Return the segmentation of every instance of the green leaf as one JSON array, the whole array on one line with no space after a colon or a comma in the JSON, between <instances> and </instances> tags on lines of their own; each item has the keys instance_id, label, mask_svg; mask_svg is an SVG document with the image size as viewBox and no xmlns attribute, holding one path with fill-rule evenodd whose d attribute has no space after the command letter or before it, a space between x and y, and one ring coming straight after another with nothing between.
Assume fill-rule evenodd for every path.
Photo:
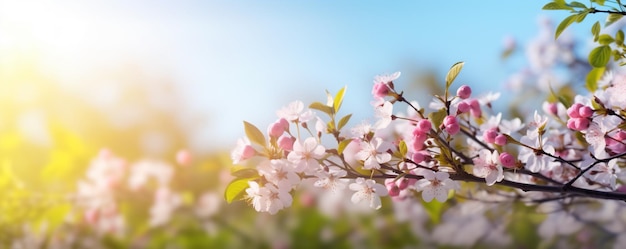
<instances>
[{"instance_id":1,"label":"green leaf","mask_svg":"<svg viewBox=\"0 0 626 249\"><path fill-rule=\"evenodd\" d=\"M350 139L344 139L346 140L342 140L338 145L337 152L341 155L345 149L349 144L352 140Z\"/></svg>"},{"instance_id":2,"label":"green leaf","mask_svg":"<svg viewBox=\"0 0 626 249\"><path fill-rule=\"evenodd\" d=\"M234 200L238 200L242 198L245 191L249 186L248 182L254 179L245 178L243 179L236 179L230 182L227 186L225 192L225 199L228 203L232 203Z\"/></svg>"},{"instance_id":3,"label":"green leaf","mask_svg":"<svg viewBox=\"0 0 626 249\"><path fill-rule=\"evenodd\" d=\"M337 129L340 130L348 123L352 115L353 114L349 114L343 117L339 120Z\"/></svg>"},{"instance_id":4,"label":"green leaf","mask_svg":"<svg viewBox=\"0 0 626 249\"><path fill-rule=\"evenodd\" d=\"M563 3L551 2L543 6L542 10L572 10L574 9L570 7Z\"/></svg>"},{"instance_id":5,"label":"green leaf","mask_svg":"<svg viewBox=\"0 0 626 249\"><path fill-rule=\"evenodd\" d=\"M309 108L318 110L323 112L330 116L332 116L334 112L334 109L331 107L324 104L320 102L314 102L310 104Z\"/></svg>"},{"instance_id":6,"label":"green leaf","mask_svg":"<svg viewBox=\"0 0 626 249\"><path fill-rule=\"evenodd\" d=\"M333 104L334 111L336 114L339 110L341 106L347 86L342 87L335 96Z\"/></svg>"},{"instance_id":7,"label":"green leaf","mask_svg":"<svg viewBox=\"0 0 626 249\"><path fill-rule=\"evenodd\" d=\"M598 40L601 45L608 45L614 41L613 37L607 34L603 34L599 36Z\"/></svg>"},{"instance_id":8,"label":"green leaf","mask_svg":"<svg viewBox=\"0 0 626 249\"><path fill-rule=\"evenodd\" d=\"M244 126L245 132L250 141L255 143L264 147L266 146L266 142L265 138L263 134L257 127L250 123L246 121L244 121Z\"/></svg>"},{"instance_id":9,"label":"green leaf","mask_svg":"<svg viewBox=\"0 0 626 249\"><path fill-rule=\"evenodd\" d=\"M588 57L589 62L592 66L597 68L604 67L607 65L610 59L611 55L611 50L610 46L606 45L605 45L594 48L591 52Z\"/></svg>"},{"instance_id":10,"label":"green leaf","mask_svg":"<svg viewBox=\"0 0 626 249\"><path fill-rule=\"evenodd\" d=\"M256 169L248 168L241 168L237 169L231 170L231 175L236 177L237 178L254 178L259 176L258 172Z\"/></svg>"},{"instance_id":11,"label":"green leaf","mask_svg":"<svg viewBox=\"0 0 626 249\"><path fill-rule=\"evenodd\" d=\"M606 20L605 27L606 27L616 22L622 18L624 16L620 14L609 14L607 17L607 22Z\"/></svg>"},{"instance_id":12,"label":"green leaf","mask_svg":"<svg viewBox=\"0 0 626 249\"><path fill-rule=\"evenodd\" d=\"M616 45L622 46L623 44L624 46L624 32L622 30L618 30L616 33L615 37L615 41Z\"/></svg>"},{"instance_id":13,"label":"green leaf","mask_svg":"<svg viewBox=\"0 0 626 249\"><path fill-rule=\"evenodd\" d=\"M447 90L460 72L464 64L464 62L457 62L451 67L446 76L446 88Z\"/></svg>"},{"instance_id":14,"label":"green leaf","mask_svg":"<svg viewBox=\"0 0 626 249\"><path fill-rule=\"evenodd\" d=\"M605 0L592 0L592 2L594 2L598 4L599 5L604 5Z\"/></svg>"},{"instance_id":15,"label":"green leaf","mask_svg":"<svg viewBox=\"0 0 626 249\"><path fill-rule=\"evenodd\" d=\"M573 14L565 18L558 26L555 32L555 39L557 39L564 30L576 20L577 16L577 14Z\"/></svg>"},{"instance_id":16,"label":"green leaf","mask_svg":"<svg viewBox=\"0 0 626 249\"><path fill-rule=\"evenodd\" d=\"M402 157L404 158L406 155L408 151L408 149L405 141L403 140L401 140L398 147L399 147L399 151Z\"/></svg>"},{"instance_id":17,"label":"green leaf","mask_svg":"<svg viewBox=\"0 0 626 249\"><path fill-rule=\"evenodd\" d=\"M596 21L592 27L591 31L594 38L594 41L596 41L598 40L598 36L601 28L599 21Z\"/></svg>"},{"instance_id":18,"label":"green leaf","mask_svg":"<svg viewBox=\"0 0 626 249\"><path fill-rule=\"evenodd\" d=\"M440 127L443 121L443 120L447 115L445 108L443 108L435 112L430 113L428 116L429 119L437 129Z\"/></svg>"},{"instance_id":19,"label":"green leaf","mask_svg":"<svg viewBox=\"0 0 626 249\"><path fill-rule=\"evenodd\" d=\"M588 7L582 3L575 1L574 1L570 3L569 6L575 8L581 8L585 9Z\"/></svg>"},{"instance_id":20,"label":"green leaf","mask_svg":"<svg viewBox=\"0 0 626 249\"><path fill-rule=\"evenodd\" d=\"M598 68L594 68L587 74L586 79L586 87L590 92L594 92L598 87L597 82L602 76L605 70L605 67L596 67Z\"/></svg>"},{"instance_id":21,"label":"green leaf","mask_svg":"<svg viewBox=\"0 0 626 249\"><path fill-rule=\"evenodd\" d=\"M589 12L587 9L586 11L584 11L576 15L576 22L580 23L581 22L584 20Z\"/></svg>"}]
</instances>

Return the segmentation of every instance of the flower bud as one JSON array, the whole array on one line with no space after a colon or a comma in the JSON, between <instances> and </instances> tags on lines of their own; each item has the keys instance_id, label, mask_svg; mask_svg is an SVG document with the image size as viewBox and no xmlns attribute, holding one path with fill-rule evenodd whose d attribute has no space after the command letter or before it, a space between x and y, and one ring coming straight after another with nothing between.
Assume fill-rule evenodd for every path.
<instances>
[{"instance_id":1,"label":"flower bud","mask_svg":"<svg viewBox=\"0 0 626 249\"><path fill-rule=\"evenodd\" d=\"M462 86L458 88L457 92L457 96L461 98L462 99L466 99L470 97L472 92L471 88L470 87L466 85L462 85Z\"/></svg>"},{"instance_id":2,"label":"flower bud","mask_svg":"<svg viewBox=\"0 0 626 249\"><path fill-rule=\"evenodd\" d=\"M558 107L556 103L548 103L544 110L549 113L556 116L557 114L558 116Z\"/></svg>"},{"instance_id":3,"label":"flower bud","mask_svg":"<svg viewBox=\"0 0 626 249\"><path fill-rule=\"evenodd\" d=\"M372 95L376 98L378 99L383 98L389 94L389 89L387 85L387 84L380 82L382 83L375 83L372 90Z\"/></svg>"},{"instance_id":4,"label":"flower bud","mask_svg":"<svg viewBox=\"0 0 626 249\"><path fill-rule=\"evenodd\" d=\"M484 132L483 137L484 141L488 143L494 143L495 141L495 139L498 135L498 133L495 128L491 128Z\"/></svg>"},{"instance_id":5,"label":"flower bud","mask_svg":"<svg viewBox=\"0 0 626 249\"><path fill-rule=\"evenodd\" d=\"M583 105L579 103L576 103L571 106L571 107L567 109L567 113L570 118L580 118L579 110Z\"/></svg>"},{"instance_id":6,"label":"flower bud","mask_svg":"<svg viewBox=\"0 0 626 249\"><path fill-rule=\"evenodd\" d=\"M430 130L432 127L432 123L427 119L421 119L423 120L419 120L413 132L413 135L416 135L416 133L423 134L427 134Z\"/></svg>"},{"instance_id":7,"label":"flower bud","mask_svg":"<svg viewBox=\"0 0 626 249\"><path fill-rule=\"evenodd\" d=\"M480 108L480 104L479 104L478 100L474 99L472 99L469 104L470 106L470 114L475 118L480 118L482 114L482 112Z\"/></svg>"},{"instance_id":8,"label":"flower bud","mask_svg":"<svg viewBox=\"0 0 626 249\"><path fill-rule=\"evenodd\" d=\"M510 154L506 152L504 152L499 155L500 164L501 163L504 167L509 168L515 168L516 159Z\"/></svg>"},{"instance_id":9,"label":"flower bud","mask_svg":"<svg viewBox=\"0 0 626 249\"><path fill-rule=\"evenodd\" d=\"M460 125L458 123L454 123L445 127L446 133L447 131L450 135L454 135L460 131Z\"/></svg>"},{"instance_id":10,"label":"flower bud","mask_svg":"<svg viewBox=\"0 0 626 249\"><path fill-rule=\"evenodd\" d=\"M583 107L579 108L578 112L581 118L587 118L592 116L594 111L588 106L581 106Z\"/></svg>"},{"instance_id":11,"label":"flower bud","mask_svg":"<svg viewBox=\"0 0 626 249\"><path fill-rule=\"evenodd\" d=\"M397 181L397 185L400 190L402 190L406 189L409 185L409 180L403 177L403 178L398 179Z\"/></svg>"},{"instance_id":12,"label":"flower bud","mask_svg":"<svg viewBox=\"0 0 626 249\"><path fill-rule=\"evenodd\" d=\"M295 143L296 139L296 138L286 134L281 136L280 136L277 141L278 147L279 147L285 151L292 151L293 149L293 144Z\"/></svg>"},{"instance_id":13,"label":"flower bud","mask_svg":"<svg viewBox=\"0 0 626 249\"><path fill-rule=\"evenodd\" d=\"M469 111L470 111L470 105L464 101L462 102L460 102L457 106L457 114L466 113Z\"/></svg>"},{"instance_id":14,"label":"flower bud","mask_svg":"<svg viewBox=\"0 0 626 249\"><path fill-rule=\"evenodd\" d=\"M498 135L497 135L494 142L496 145L503 146L507 144L507 137L505 135L501 134L500 134Z\"/></svg>"},{"instance_id":15,"label":"flower bud","mask_svg":"<svg viewBox=\"0 0 626 249\"><path fill-rule=\"evenodd\" d=\"M457 124L457 121L456 116L449 115L444 118L443 123L444 126L448 126L453 124Z\"/></svg>"},{"instance_id":16,"label":"flower bud","mask_svg":"<svg viewBox=\"0 0 626 249\"><path fill-rule=\"evenodd\" d=\"M283 118L280 118L280 119L271 124L268 128L268 134L272 137L277 137L281 136L284 132L288 130L289 126L289 124L287 120Z\"/></svg>"},{"instance_id":17,"label":"flower bud","mask_svg":"<svg viewBox=\"0 0 626 249\"><path fill-rule=\"evenodd\" d=\"M590 124L589 120L586 118L578 118L573 120L576 120L574 121L576 129L576 130L580 131L584 130L588 128Z\"/></svg>"}]
</instances>

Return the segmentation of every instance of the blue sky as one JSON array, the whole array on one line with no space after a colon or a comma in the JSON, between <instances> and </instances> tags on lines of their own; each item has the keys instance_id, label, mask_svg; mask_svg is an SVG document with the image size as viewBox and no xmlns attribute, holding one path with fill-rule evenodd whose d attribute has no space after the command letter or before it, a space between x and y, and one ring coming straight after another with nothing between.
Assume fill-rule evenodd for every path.
<instances>
[{"instance_id":1,"label":"blue sky","mask_svg":"<svg viewBox=\"0 0 626 249\"><path fill-rule=\"evenodd\" d=\"M196 147L209 148L223 147L231 148L238 137L243 136L243 119L256 124L262 129L276 118L275 110L294 100L324 100L324 90L336 91L344 86L349 86L343 112L358 112L353 122L369 117L370 89L374 75L402 71L403 75L398 82L400 86L421 71L434 70L443 78L448 68L457 61L467 62L457 82L474 86L479 91L501 91L503 81L518 68L512 63L503 63L500 58L504 37L513 36L522 44L537 34L539 16L562 18L566 13L542 11L543 1L358 1L91 1L54 1L13 3L0 1L0 24L4 23L4 33L11 29L5 24L19 20L44 35L34 37L52 51L56 73L66 76L68 81L84 79L79 72L115 63L122 59L136 61L148 70L171 77L182 88L191 110L208 115L209 120L202 132L198 133ZM54 39L45 32L56 22ZM65 34L65 39L58 38L58 33ZM90 63L84 63L88 54Z\"/></svg>"}]
</instances>

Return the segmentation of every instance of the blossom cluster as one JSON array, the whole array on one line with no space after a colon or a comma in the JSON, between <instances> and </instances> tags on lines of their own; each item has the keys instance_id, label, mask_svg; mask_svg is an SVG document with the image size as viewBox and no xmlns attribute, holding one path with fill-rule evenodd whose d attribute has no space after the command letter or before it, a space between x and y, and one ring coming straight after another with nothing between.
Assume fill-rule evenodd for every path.
<instances>
[{"instance_id":1,"label":"blossom cluster","mask_svg":"<svg viewBox=\"0 0 626 249\"><path fill-rule=\"evenodd\" d=\"M515 198L532 201L548 198L564 198L588 196L604 199L626 199L619 189L626 177L620 170L626 150L626 131L622 129L626 119L626 103L623 97L626 90L626 76L607 74L596 92L589 96L578 95L570 105L564 102L545 102L541 111L536 111L524 122L518 117L506 119L503 113L493 109L491 103L498 99L499 94L493 93L475 97L470 86L462 85L452 94L451 85L464 63L458 63L452 67L446 78L446 88L443 96L436 95L429 105L430 112L421 107L418 103L406 100L393 83L400 78L400 73L375 77L372 89L373 100L371 104L376 118L375 122L364 122L349 129L344 128L351 116L337 117L345 89L334 96L328 95L327 103L314 102L307 109L301 101L293 102L277 112L278 119L267 127L267 136L250 123L244 122L247 136L239 140L231 155L234 163L241 164L251 160L255 174L247 176L247 186L244 196L257 211L274 214L279 210L289 207L293 200L292 194L301 183L312 182L314 186L332 191L349 187L352 192L351 200L356 203L365 201L373 209L381 208L381 197L389 195L395 200L412 197L418 192L426 203L434 199L444 203L454 191L463 192L462 182L484 182L484 188L494 185L505 185L511 189L493 191L515 193ZM394 107L402 103L408 106L406 112L393 112Z\"/></svg>"}]
</instances>

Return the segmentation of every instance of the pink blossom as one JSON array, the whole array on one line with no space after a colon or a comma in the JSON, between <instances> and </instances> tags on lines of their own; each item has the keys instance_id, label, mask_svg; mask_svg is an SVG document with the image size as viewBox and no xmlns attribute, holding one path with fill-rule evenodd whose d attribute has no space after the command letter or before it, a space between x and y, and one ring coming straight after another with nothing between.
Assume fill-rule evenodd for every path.
<instances>
[{"instance_id":1,"label":"pink blossom","mask_svg":"<svg viewBox=\"0 0 626 249\"><path fill-rule=\"evenodd\" d=\"M320 164L318 160L324 157L325 151L324 146L320 145L317 140L313 137L309 137L303 142L297 139L293 146L293 150L287 156L288 160L297 165L296 170L297 172L301 172L307 170L314 170L318 168Z\"/></svg>"},{"instance_id":2,"label":"pink blossom","mask_svg":"<svg viewBox=\"0 0 626 249\"><path fill-rule=\"evenodd\" d=\"M363 201L367 201L370 207L376 209L380 209L382 206L380 196L387 196L388 194L387 189L381 184L377 183L373 180L369 179L365 180L364 178L356 178L355 183L351 183L349 186L350 190L357 191L351 196L351 201L356 204Z\"/></svg>"},{"instance_id":3,"label":"pink blossom","mask_svg":"<svg viewBox=\"0 0 626 249\"><path fill-rule=\"evenodd\" d=\"M386 151L391 148L391 144L390 144L379 137L374 137L371 141L367 142L361 142L361 149L355 156L356 159L364 162L363 169L379 169L381 168L380 164L385 163L391 160L391 155Z\"/></svg>"},{"instance_id":4,"label":"pink blossom","mask_svg":"<svg viewBox=\"0 0 626 249\"><path fill-rule=\"evenodd\" d=\"M438 200L440 202L445 202L448 197L448 192L451 190L461 188L458 184L449 178L449 174L445 172L435 172L428 170L424 170L417 173L423 176L424 178L417 181L415 185L417 191L422 191L422 197L426 202L430 202L433 198Z\"/></svg>"},{"instance_id":5,"label":"pink blossom","mask_svg":"<svg viewBox=\"0 0 626 249\"><path fill-rule=\"evenodd\" d=\"M502 166L498 164L499 158L499 153L496 151L491 152L488 150L484 149L479 151L479 157L473 159L474 164L473 169L473 174L479 177L485 178L486 184L490 186L497 182L501 181L503 178L503 171Z\"/></svg>"},{"instance_id":6,"label":"pink blossom","mask_svg":"<svg viewBox=\"0 0 626 249\"><path fill-rule=\"evenodd\" d=\"M401 73L400 72L396 72L390 75L378 75L374 77L374 84L372 90L372 94L375 100L373 104L375 107L383 101L384 97L388 96L393 89L393 81L400 77Z\"/></svg>"},{"instance_id":7,"label":"pink blossom","mask_svg":"<svg viewBox=\"0 0 626 249\"><path fill-rule=\"evenodd\" d=\"M252 146L248 138L244 137L245 138L241 138L236 142L236 146L231 153L231 158L234 164L238 164L250 158L255 155L256 152Z\"/></svg>"}]
</instances>

